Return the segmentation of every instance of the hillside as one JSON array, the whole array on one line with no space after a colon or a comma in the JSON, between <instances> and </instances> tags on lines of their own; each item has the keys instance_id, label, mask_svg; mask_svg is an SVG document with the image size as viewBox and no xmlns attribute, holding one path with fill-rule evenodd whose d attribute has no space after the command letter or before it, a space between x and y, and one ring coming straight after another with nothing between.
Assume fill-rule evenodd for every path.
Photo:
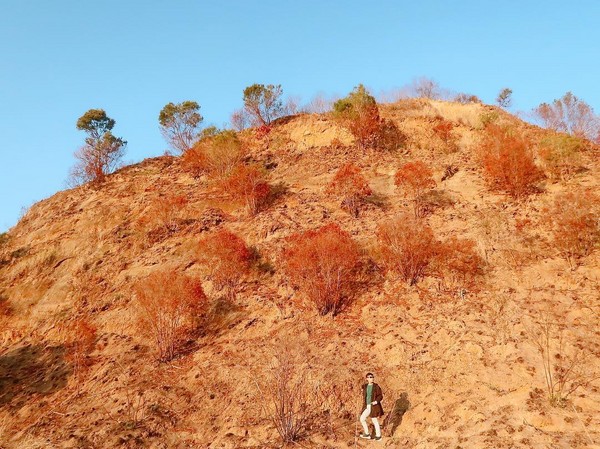
<instances>
[{"instance_id":1,"label":"hillside","mask_svg":"<svg viewBox=\"0 0 600 449\"><path fill-rule=\"evenodd\" d=\"M579 151L578 167L568 177L542 179L534 193L518 200L489 187L478 152L489 131L486 121L507 125L537 146L554 133L526 123L500 109L479 104L462 104L418 99L381 106L381 116L394 122L407 139L397 151L357 150L352 135L326 115L304 114L279 120L266 138L252 140L254 129L240 133L249 143L249 159L266 167L270 182L282 191L268 207L254 215L218 194L206 177L194 178L182 167L181 157L162 156L119 169L99 187L88 185L60 192L34 205L0 241L0 303L6 311L0 330L0 448L98 448L121 447L178 448L280 448L279 436L265 414L266 393L258 387L270 376L276 355L289 352L312 394L307 403L319 410L317 420L297 446L311 448L384 447L423 448L591 448L600 446L600 382L590 378L600 373L600 251L592 251L573 266L558 253L547 220L547 210L561 194L582 188L597 189L600 182L598 148L589 145ZM486 267L473 286L447 285L429 274L413 286L382 268L377 241L378 225L412 207L393 182L400 164L419 159L431 167L436 184L425 219L440 241L455 237L472 240ZM335 222L359 244L366 262L365 278L349 306L336 316L321 316L285 275L283 252L292 234ZM151 341L138 330L134 285L146 275L164 266L201 280L209 302L202 330L173 361L157 363ZM243 238L261 258L232 299L216 288L198 257L198 240L223 227ZM564 326L561 356L556 358L558 339L551 340L550 362L577 356L575 368L583 373L582 386L557 407L547 400L543 360L535 344L546 320ZM397 429L385 426L383 443L355 441L361 384L367 371L373 371L384 392L384 409L407 408ZM340 207L340 200L325 188L347 161L358 165L374 193L356 218ZM83 316L97 331L82 371L74 374L69 327ZM186 198L167 228L161 225L160 199L175 194ZM435 125L449 122L451 132L443 138Z\"/></svg>"}]
</instances>

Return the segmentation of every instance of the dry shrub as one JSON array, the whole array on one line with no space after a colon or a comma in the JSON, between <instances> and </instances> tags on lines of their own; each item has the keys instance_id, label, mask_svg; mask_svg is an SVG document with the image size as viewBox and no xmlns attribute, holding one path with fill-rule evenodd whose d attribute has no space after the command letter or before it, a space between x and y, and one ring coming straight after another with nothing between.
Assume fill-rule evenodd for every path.
<instances>
[{"instance_id":1,"label":"dry shrub","mask_svg":"<svg viewBox=\"0 0 600 449\"><path fill-rule=\"evenodd\" d=\"M572 335L569 335L567 326L548 313L542 312L536 319L535 325L527 329L528 336L537 349L541 359L548 400L552 406L564 407L567 403L568 398L579 389L587 387L600 378L600 372L594 370L593 359L585 344Z\"/></svg>"},{"instance_id":2,"label":"dry shrub","mask_svg":"<svg viewBox=\"0 0 600 449\"><path fill-rule=\"evenodd\" d=\"M337 224L332 223L315 230L310 230L293 235L289 238L287 247L284 253L285 263L285 270L293 284L297 285L306 297L315 304L320 315L324 315L331 312L334 316L344 309L349 303L352 297L354 289L354 275L359 267L360 261L360 252L358 246L346 231L342 230Z\"/></svg>"},{"instance_id":3,"label":"dry shrub","mask_svg":"<svg viewBox=\"0 0 600 449\"><path fill-rule=\"evenodd\" d=\"M359 112L345 121L344 125L356 139L357 145L360 149L375 146L377 135L379 130L380 120L378 108L375 104L374 106L365 107L359 110Z\"/></svg>"},{"instance_id":4,"label":"dry shrub","mask_svg":"<svg viewBox=\"0 0 600 449\"><path fill-rule=\"evenodd\" d=\"M437 136L439 136L442 141L446 143L450 143L453 139L452 131L454 128L454 124L451 122L441 117L437 117L436 123L433 127L433 130Z\"/></svg>"},{"instance_id":5,"label":"dry shrub","mask_svg":"<svg viewBox=\"0 0 600 449\"><path fill-rule=\"evenodd\" d=\"M400 187L413 203L413 209L415 218L419 218L424 216L426 212L424 205L423 197L430 189L434 188L436 184L433 178L433 172L426 164L421 161L416 161L407 163L400 167L395 176L395 182L396 186Z\"/></svg>"},{"instance_id":6,"label":"dry shrub","mask_svg":"<svg viewBox=\"0 0 600 449\"><path fill-rule=\"evenodd\" d=\"M412 285L416 284L421 278L425 276L430 265L438 250L438 245L431 228L427 225L408 215L403 215L380 225L377 232L377 237L383 261L387 269L398 274L402 279Z\"/></svg>"},{"instance_id":7,"label":"dry shrub","mask_svg":"<svg viewBox=\"0 0 600 449\"><path fill-rule=\"evenodd\" d=\"M338 170L333 179L326 189L327 193L333 194L342 198L342 208L347 209L354 217L358 217L361 205L363 204L366 197L373 193L366 179L362 174L360 168L351 163L347 163Z\"/></svg>"},{"instance_id":8,"label":"dry shrub","mask_svg":"<svg viewBox=\"0 0 600 449\"><path fill-rule=\"evenodd\" d=\"M208 268L210 276L214 284L217 289L225 289L231 300L235 295L236 291L244 277L249 273L252 260L252 253L242 238L225 229L221 229L200 240L199 248L199 260Z\"/></svg>"},{"instance_id":9,"label":"dry shrub","mask_svg":"<svg viewBox=\"0 0 600 449\"><path fill-rule=\"evenodd\" d=\"M402 133L395 123L391 120L381 119L380 122L378 131L375 137L375 148L380 150L389 151L394 151L405 146L407 139L406 135Z\"/></svg>"},{"instance_id":10,"label":"dry shrub","mask_svg":"<svg viewBox=\"0 0 600 449\"><path fill-rule=\"evenodd\" d=\"M163 227L168 231L177 231L179 226L179 221L181 217L181 213L188 203L187 198L183 195L169 194L159 196L152 202L148 216L154 223L156 225Z\"/></svg>"},{"instance_id":11,"label":"dry shrub","mask_svg":"<svg viewBox=\"0 0 600 449\"><path fill-rule=\"evenodd\" d=\"M453 236L439 245L436 252L435 263L437 274L445 287L460 291L467 289L471 290L476 286L478 278L484 273L485 260L476 252L476 243L468 239L460 239Z\"/></svg>"},{"instance_id":12,"label":"dry shrub","mask_svg":"<svg viewBox=\"0 0 600 449\"><path fill-rule=\"evenodd\" d=\"M263 411L267 415L279 434L284 443L297 441L305 437L319 410L314 393L310 387L307 373L293 355L289 349L285 348L276 353L274 362L269 366L266 378L256 381Z\"/></svg>"},{"instance_id":13,"label":"dry shrub","mask_svg":"<svg viewBox=\"0 0 600 449\"><path fill-rule=\"evenodd\" d=\"M582 162L582 152L585 148L584 142L578 138L566 135L555 135L543 139L539 146L538 154L541 160L543 169L548 177L555 180L565 180L569 178L581 168Z\"/></svg>"},{"instance_id":14,"label":"dry shrub","mask_svg":"<svg viewBox=\"0 0 600 449\"><path fill-rule=\"evenodd\" d=\"M68 334L67 337L68 341L66 345L67 349L67 359L71 362L73 373L73 377L76 387L78 393L86 371L90 364L89 354L94 348L96 340L97 328L90 323L86 318L78 318L67 329Z\"/></svg>"},{"instance_id":15,"label":"dry shrub","mask_svg":"<svg viewBox=\"0 0 600 449\"><path fill-rule=\"evenodd\" d=\"M174 358L185 341L198 329L199 319L206 306L207 299L200 281L171 269L165 269L154 272L145 278L138 281L134 288L135 296L137 301L138 323L140 331L143 336L151 338L155 346L157 361L168 361Z\"/></svg>"},{"instance_id":16,"label":"dry shrub","mask_svg":"<svg viewBox=\"0 0 600 449\"><path fill-rule=\"evenodd\" d=\"M520 198L534 192L536 184L543 178L543 174L534 161L530 142L524 137L520 136L510 129L488 124L486 138L482 146L482 161L485 172L493 188L499 190L504 191L514 198Z\"/></svg>"},{"instance_id":17,"label":"dry shrub","mask_svg":"<svg viewBox=\"0 0 600 449\"><path fill-rule=\"evenodd\" d=\"M453 101L457 102L464 105L473 103L477 104L481 104L483 102L476 95L465 93L459 93L454 97Z\"/></svg>"},{"instance_id":18,"label":"dry shrub","mask_svg":"<svg viewBox=\"0 0 600 449\"><path fill-rule=\"evenodd\" d=\"M578 264L580 259L590 254L596 247L600 239L600 197L591 190L578 190L573 192L567 192L557 196L552 206L545 211L545 221L550 224L553 236L553 243L560 253L569 263L572 268Z\"/></svg>"},{"instance_id":19,"label":"dry shrub","mask_svg":"<svg viewBox=\"0 0 600 449\"><path fill-rule=\"evenodd\" d=\"M246 155L246 151L236 132L230 130L220 131L215 130L214 133L203 138L190 149L184 152L182 159L183 167L194 176L198 176L205 174L215 178L221 178L225 176L229 173L242 162Z\"/></svg>"},{"instance_id":20,"label":"dry shrub","mask_svg":"<svg viewBox=\"0 0 600 449\"><path fill-rule=\"evenodd\" d=\"M271 187L267 180L267 177L264 169L256 164L248 165L244 164L240 164L233 169L227 178L222 181L219 186L219 190L225 194L234 202L243 202L250 215L254 215L266 206L271 196Z\"/></svg>"}]
</instances>

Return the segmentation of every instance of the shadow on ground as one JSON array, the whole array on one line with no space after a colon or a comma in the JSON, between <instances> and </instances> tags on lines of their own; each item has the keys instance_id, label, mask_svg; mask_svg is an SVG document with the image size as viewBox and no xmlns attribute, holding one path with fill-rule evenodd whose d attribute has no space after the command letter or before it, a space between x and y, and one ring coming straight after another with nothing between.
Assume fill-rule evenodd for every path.
<instances>
[{"instance_id":1,"label":"shadow on ground","mask_svg":"<svg viewBox=\"0 0 600 449\"><path fill-rule=\"evenodd\" d=\"M51 394L63 388L67 385L68 378L71 374L71 369L65 360L65 350L63 346L45 347L41 345L27 345L6 353L0 356L0 407L9 406L12 410L17 410L24 406L30 397L37 395L46 395Z\"/></svg>"},{"instance_id":2,"label":"shadow on ground","mask_svg":"<svg viewBox=\"0 0 600 449\"><path fill-rule=\"evenodd\" d=\"M386 430L387 428L388 436L393 436L396 430L402 422L403 416L410 407L410 403L408 399L408 394L404 391L399 398L395 402L392 411L386 416L383 425Z\"/></svg>"}]
</instances>

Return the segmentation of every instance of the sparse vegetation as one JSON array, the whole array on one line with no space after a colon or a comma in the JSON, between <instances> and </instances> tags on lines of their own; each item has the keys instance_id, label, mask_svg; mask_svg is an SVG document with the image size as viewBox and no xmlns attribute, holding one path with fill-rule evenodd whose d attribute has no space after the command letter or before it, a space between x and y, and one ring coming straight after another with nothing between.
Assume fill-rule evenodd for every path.
<instances>
[{"instance_id":1,"label":"sparse vegetation","mask_svg":"<svg viewBox=\"0 0 600 449\"><path fill-rule=\"evenodd\" d=\"M194 101L185 101L177 104L169 103L164 106L159 115L159 122L161 133L165 139L171 146L175 150L182 153L189 149L197 139L199 135L199 126L203 119L202 115L199 113L200 107L198 103Z\"/></svg>"},{"instance_id":2,"label":"sparse vegetation","mask_svg":"<svg viewBox=\"0 0 600 449\"><path fill-rule=\"evenodd\" d=\"M342 208L347 210L356 218L358 218L361 206L364 202L366 197L373 194L366 179L362 174L360 168L350 162L341 167L336 173L333 179L327 188L327 192L341 197L342 201Z\"/></svg>"},{"instance_id":3,"label":"sparse vegetation","mask_svg":"<svg viewBox=\"0 0 600 449\"><path fill-rule=\"evenodd\" d=\"M138 281L134 288L138 317L138 322L141 335L150 339L154 344L157 360L163 362L171 360L176 357L186 340L198 329L201 315L206 307L207 299L200 281L171 269L163 269L152 273L145 278Z\"/></svg>"},{"instance_id":4,"label":"sparse vegetation","mask_svg":"<svg viewBox=\"0 0 600 449\"><path fill-rule=\"evenodd\" d=\"M349 303L354 292L354 275L360 263L360 252L358 247L347 232L343 230L336 224L332 223L315 230L310 230L291 236L288 240L288 245L284 253L285 270L289 278L316 307L319 314L324 315L331 313L335 315L342 311Z\"/></svg>"},{"instance_id":5,"label":"sparse vegetation","mask_svg":"<svg viewBox=\"0 0 600 449\"><path fill-rule=\"evenodd\" d=\"M379 130L361 152L354 138L333 119L334 113L287 117L237 133L208 126L179 158L166 154L123 169L100 189L86 187L62 192L35 205L7 235L0 234L0 438L9 447L179 447L351 446L360 401L360 384L366 371L374 371L385 394L384 446L393 447L505 447L586 446L598 437L596 413L600 384L588 382L600 369L600 298L596 284L600 240L597 147L583 138L536 128L493 106L405 98L393 104L379 104ZM517 158L523 152L555 182L533 182L512 198L490 193L481 181L488 180L495 191L509 193L515 167L501 158ZM393 153L380 151L388 123L392 142L407 133L407 149ZM474 152L480 148L494 154L500 181L495 181ZM533 340L527 339L528 324L542 320L539 308L551 310L550 338L544 340L544 322L534 326ZM291 355L277 349L278 340L295 345ZM482 110L494 118L484 129L479 124ZM531 397L521 388L532 384Z\"/></svg>"}]
</instances>

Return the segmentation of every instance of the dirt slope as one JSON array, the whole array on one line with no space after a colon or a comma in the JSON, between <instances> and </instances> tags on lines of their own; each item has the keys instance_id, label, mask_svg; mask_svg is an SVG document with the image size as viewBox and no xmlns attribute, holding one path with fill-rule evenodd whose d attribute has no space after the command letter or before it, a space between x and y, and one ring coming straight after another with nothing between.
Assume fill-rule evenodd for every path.
<instances>
[{"instance_id":1,"label":"dirt slope","mask_svg":"<svg viewBox=\"0 0 600 449\"><path fill-rule=\"evenodd\" d=\"M3 318L0 336L0 448L208 447L212 448L279 447L278 436L262 410L265 402L254 381L267 377L275 356L285 346L309 380L320 409L319 422L297 446L315 448L373 447L434 448L591 448L600 446L600 382L579 388L562 407L551 407L546 397L543 364L531 334L544 317L565 325L565 355L574 345L585 349L587 357L582 363L587 373L600 372L600 251L593 252L574 270L558 256L542 218L543 210L557 194L583 186L595 189L600 182L597 149L581 154L583 170L566 180L541 182L539 192L520 202L489 189L477 157L486 119L510 125L536 142L549 134L493 107L411 99L382 107L382 116L394 121L408 139L402 149L389 153L355 150L352 136L325 116L303 115L280 121L266 140L252 146L251 158L267 166L271 182L287 188L271 207L250 218L243 209L215 195L210 183L186 174L178 157L153 158L117 171L99 188L89 186L63 191L34 205L0 242L0 300L11 313ZM377 269L348 309L336 317L322 317L293 289L280 267L285 239L293 233L336 221L370 254L376 254L376 225L411 207L394 187L394 174L401 163L420 158L433 168L439 206L426 218L440 240L455 236L474 240L487 268L477 290L446 290L431 276L413 287ZM211 303L205 332L189 344L185 353L168 364L154 362L151 343L137 328L132 289L137 279L165 265L202 279ZM223 226L244 238L273 270L254 270L233 302L215 291L198 259L196 243L205 233ZM383 443L355 441L360 385L366 371L373 371L384 392L384 408L389 412L403 395L410 405L395 433L386 425ZM360 167L377 197L356 219L340 208L340 201L324 192L337 169L350 160ZM69 324L83 315L98 329L84 377L75 377L67 346ZM188 198L174 228L165 232L156 226L153 205L157 198L173 193ZM442 117L453 124L451 143L443 140L433 129ZM459 169L452 177L444 176L450 166Z\"/></svg>"}]
</instances>

